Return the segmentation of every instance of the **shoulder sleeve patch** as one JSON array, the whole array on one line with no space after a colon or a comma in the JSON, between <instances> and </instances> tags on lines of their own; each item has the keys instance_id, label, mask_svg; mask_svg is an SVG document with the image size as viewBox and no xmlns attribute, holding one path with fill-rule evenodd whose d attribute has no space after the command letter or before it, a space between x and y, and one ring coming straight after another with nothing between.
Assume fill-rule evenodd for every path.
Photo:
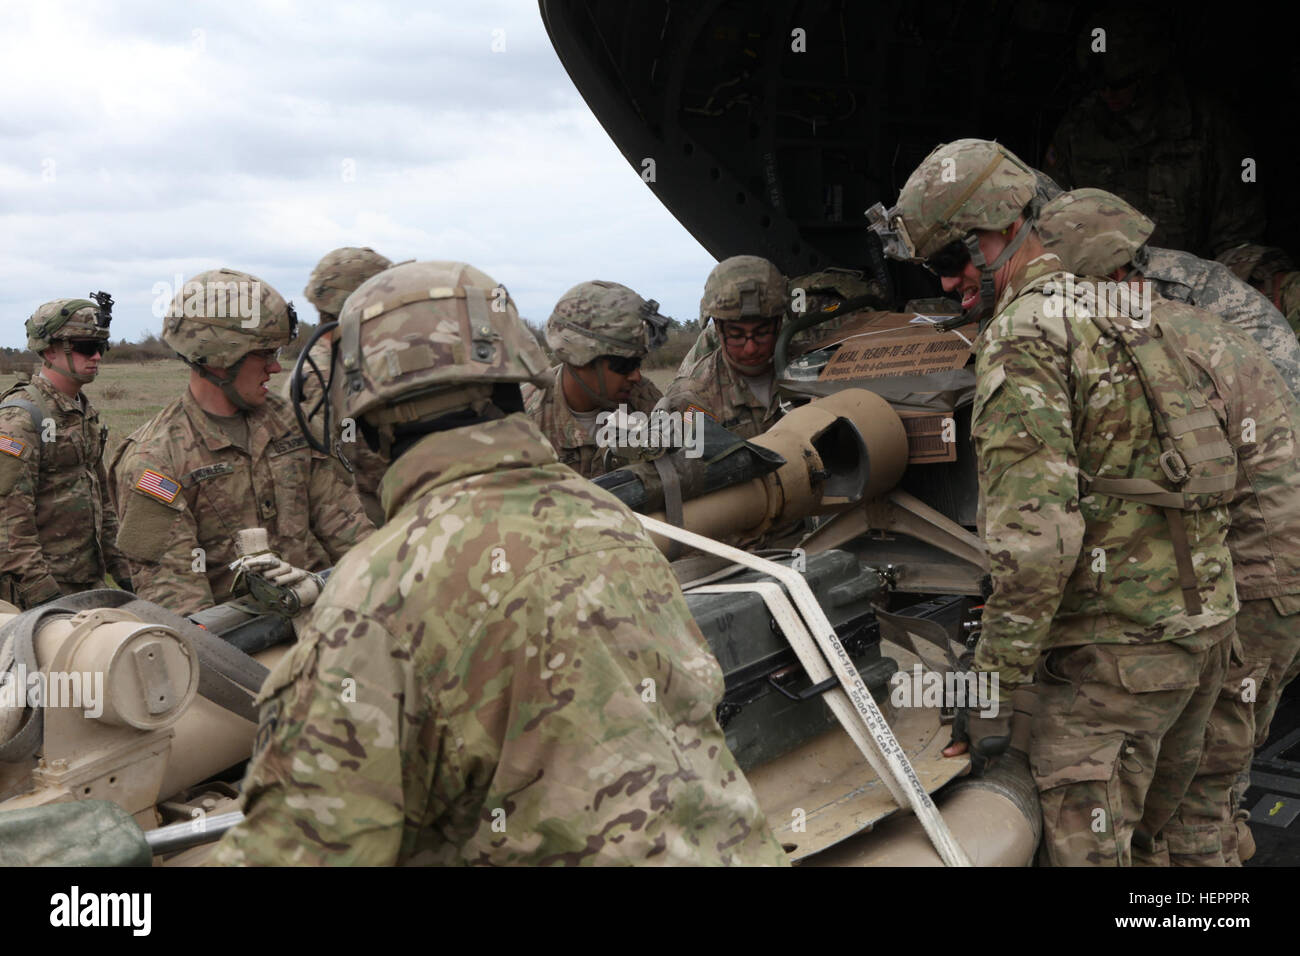
<instances>
[{"instance_id":1,"label":"shoulder sleeve patch","mask_svg":"<svg viewBox=\"0 0 1300 956\"><path fill-rule=\"evenodd\" d=\"M0 452L10 455L17 458L21 458L26 448L25 443L9 436L0 433Z\"/></svg>"},{"instance_id":2,"label":"shoulder sleeve patch","mask_svg":"<svg viewBox=\"0 0 1300 956\"><path fill-rule=\"evenodd\" d=\"M146 468L135 483L134 488L154 498L167 504L174 502L181 486L178 482L158 472Z\"/></svg>"},{"instance_id":3,"label":"shoulder sleeve patch","mask_svg":"<svg viewBox=\"0 0 1300 956\"><path fill-rule=\"evenodd\" d=\"M132 560L149 563L157 563L166 551L174 523L180 518L180 512L165 506L147 494L130 495L120 519L116 545L123 554Z\"/></svg>"},{"instance_id":4,"label":"shoulder sleeve patch","mask_svg":"<svg viewBox=\"0 0 1300 956\"><path fill-rule=\"evenodd\" d=\"M683 411L683 416L695 413L712 420L716 422L717 418L701 407L695 404L688 404Z\"/></svg>"}]
</instances>

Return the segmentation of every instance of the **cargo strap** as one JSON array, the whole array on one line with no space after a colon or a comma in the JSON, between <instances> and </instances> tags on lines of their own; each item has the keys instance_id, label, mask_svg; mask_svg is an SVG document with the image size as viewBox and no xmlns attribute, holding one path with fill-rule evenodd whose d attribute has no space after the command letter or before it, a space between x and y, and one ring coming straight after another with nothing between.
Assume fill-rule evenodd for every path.
<instances>
[{"instance_id":1,"label":"cargo strap","mask_svg":"<svg viewBox=\"0 0 1300 956\"><path fill-rule=\"evenodd\" d=\"M844 689L830 689L824 699L901 808L910 805L941 858L950 866L971 866L968 858L956 841L919 778L802 574L792 569L641 514L636 515L648 531L768 575L783 584L791 597L787 598L776 585L745 586L762 594L811 680L820 682L835 674Z\"/></svg>"},{"instance_id":2,"label":"cargo strap","mask_svg":"<svg viewBox=\"0 0 1300 956\"><path fill-rule=\"evenodd\" d=\"M677 527L684 526L684 508L680 477L668 454L651 459L661 481L663 493L665 515L669 523ZM675 561L681 556L682 546L679 541L670 539L667 557L669 561Z\"/></svg>"}]
</instances>

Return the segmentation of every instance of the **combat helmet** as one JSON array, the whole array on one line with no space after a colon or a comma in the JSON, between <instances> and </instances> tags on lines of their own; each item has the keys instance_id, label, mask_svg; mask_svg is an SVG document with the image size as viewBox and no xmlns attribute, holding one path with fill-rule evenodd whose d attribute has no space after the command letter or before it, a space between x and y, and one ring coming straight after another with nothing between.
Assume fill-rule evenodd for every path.
<instances>
[{"instance_id":1,"label":"combat helmet","mask_svg":"<svg viewBox=\"0 0 1300 956\"><path fill-rule=\"evenodd\" d=\"M272 286L250 274L230 269L218 269L204 272L186 281L172 301L165 315L162 338L186 363L208 381L219 386L226 398L244 412L254 409L235 390L234 381L247 355L253 351L281 348L297 337L297 317L292 303L286 301ZM227 369L227 377L221 378L210 371L211 367Z\"/></svg>"},{"instance_id":2,"label":"combat helmet","mask_svg":"<svg viewBox=\"0 0 1300 956\"><path fill-rule=\"evenodd\" d=\"M1236 277L1257 287L1264 287L1276 272L1295 272L1295 266L1286 252L1280 248L1251 243L1246 243L1224 251L1217 257L1218 261L1229 268Z\"/></svg>"},{"instance_id":3,"label":"combat helmet","mask_svg":"<svg viewBox=\"0 0 1300 956\"><path fill-rule=\"evenodd\" d=\"M1036 172L1000 143L977 139L962 139L937 147L908 178L893 209L886 210L879 202L867 212L871 228L880 238L886 254L894 259L923 263L952 246L958 254L962 245L981 274L981 302L965 316L966 320L987 318L995 303L994 276L1028 236L1038 206L1039 182ZM985 261L975 230L998 231L1011 226L1024 213L1028 220L991 264Z\"/></svg>"},{"instance_id":4,"label":"combat helmet","mask_svg":"<svg viewBox=\"0 0 1300 956\"><path fill-rule=\"evenodd\" d=\"M777 266L765 258L749 255L739 255L722 260L708 275L700 305L700 319L703 326L709 322L779 320L784 316L788 303L787 282ZM758 374L766 365L751 366L735 361L724 347L721 354L729 364L747 374Z\"/></svg>"},{"instance_id":5,"label":"combat helmet","mask_svg":"<svg viewBox=\"0 0 1300 956\"><path fill-rule=\"evenodd\" d=\"M392 262L369 247L343 247L327 253L317 264L313 270L304 291L305 297L316 307L323 321L336 321L346 298L359 286L374 275L390 267Z\"/></svg>"},{"instance_id":6,"label":"combat helmet","mask_svg":"<svg viewBox=\"0 0 1300 956\"><path fill-rule=\"evenodd\" d=\"M400 264L371 277L348 297L336 328L323 324L315 335L333 331L334 350L329 381L324 383L328 412L321 435L333 434L331 420L351 419L361 424L367 438L383 456L390 457L396 427L432 421L459 412L483 415L491 404L505 411L522 411L519 383L545 384L547 361L531 332L524 325L505 287L478 269L461 262L427 261ZM303 361L300 357L292 388L295 408L301 423Z\"/></svg>"},{"instance_id":7,"label":"combat helmet","mask_svg":"<svg viewBox=\"0 0 1300 956\"><path fill-rule=\"evenodd\" d=\"M546 343L563 363L577 367L587 366L601 356L639 358L666 341L669 319L659 314L657 301L644 299L630 288L614 282L596 280L577 284L560 298L547 322ZM598 379L599 394L576 375L572 380L602 407L613 408L614 404L605 393L605 380L602 374Z\"/></svg>"},{"instance_id":8,"label":"combat helmet","mask_svg":"<svg viewBox=\"0 0 1300 956\"><path fill-rule=\"evenodd\" d=\"M1107 191L1089 187L1064 193L1045 205L1039 215L1037 230L1045 248L1059 257L1066 268L1077 275L1108 276L1116 269L1140 259L1139 252L1155 230L1155 223L1126 201Z\"/></svg>"},{"instance_id":9,"label":"combat helmet","mask_svg":"<svg viewBox=\"0 0 1300 956\"><path fill-rule=\"evenodd\" d=\"M53 369L85 385L96 377L76 372L71 357L71 340L94 340L104 343L104 351L108 351L109 328L112 316L113 299L110 294L101 291L91 294L91 299L60 299L42 304L25 323L28 348L39 355L56 341L61 341L66 365L62 368L53 365L48 358L43 358L43 366Z\"/></svg>"}]
</instances>

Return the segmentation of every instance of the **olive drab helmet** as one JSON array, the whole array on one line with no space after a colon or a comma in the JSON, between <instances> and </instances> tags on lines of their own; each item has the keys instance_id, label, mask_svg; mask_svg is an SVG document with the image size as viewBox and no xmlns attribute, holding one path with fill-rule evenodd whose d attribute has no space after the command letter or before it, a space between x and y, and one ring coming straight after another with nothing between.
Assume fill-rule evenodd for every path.
<instances>
[{"instance_id":1,"label":"olive drab helmet","mask_svg":"<svg viewBox=\"0 0 1300 956\"><path fill-rule=\"evenodd\" d=\"M569 366L582 367L605 355L632 358L642 357L666 341L669 319L659 314L657 301L644 299L630 288L614 282L597 280L577 284L560 298L547 322L546 341L559 360ZM605 392L605 377L599 375L597 392L576 375L571 379L603 408L617 407Z\"/></svg>"},{"instance_id":2,"label":"olive drab helmet","mask_svg":"<svg viewBox=\"0 0 1300 956\"><path fill-rule=\"evenodd\" d=\"M96 376L76 372L71 355L71 342L75 340L93 340L103 342L106 352L113 301L111 295L103 291L92 294L90 299L60 299L42 304L25 323L28 348L39 355L56 342L61 342L64 355L65 367L56 366L43 356L43 367L52 368L82 384L92 382Z\"/></svg>"},{"instance_id":3,"label":"olive drab helmet","mask_svg":"<svg viewBox=\"0 0 1300 956\"><path fill-rule=\"evenodd\" d=\"M547 360L521 318L505 287L478 269L461 262L427 261L400 264L374 276L349 295L333 334L334 350L329 380L324 386L330 411L321 434L331 434L331 421L353 420L374 429L380 454L390 457L395 426L432 420L459 411L482 412L493 402L495 386L514 385L515 403L522 409L517 386L525 381L541 386L546 382ZM302 364L300 359L293 390L300 417Z\"/></svg>"},{"instance_id":4,"label":"olive drab helmet","mask_svg":"<svg viewBox=\"0 0 1300 956\"><path fill-rule=\"evenodd\" d=\"M739 255L722 260L708 275L700 305L700 320L703 327L711 320L716 324L731 320L748 321L775 320L779 323L785 314L789 302L786 279L777 266L765 258L749 255ZM721 351L724 359L732 366L747 374L758 374L768 363L752 366L735 361L724 347Z\"/></svg>"},{"instance_id":5,"label":"olive drab helmet","mask_svg":"<svg viewBox=\"0 0 1300 956\"><path fill-rule=\"evenodd\" d=\"M867 211L871 229L880 237L886 254L893 259L922 263L955 242L964 245L981 276L980 303L967 313L966 320L988 318L995 304L994 273L1006 263L1028 235L1039 204L1039 182L1036 172L1000 143L977 139L962 139L937 147L908 178L893 210L878 204ZM999 231L1009 227L1024 213L1028 220L991 264L985 260L975 231Z\"/></svg>"},{"instance_id":6,"label":"olive drab helmet","mask_svg":"<svg viewBox=\"0 0 1300 956\"><path fill-rule=\"evenodd\" d=\"M187 364L205 379L219 386L226 397L239 409L250 412L254 408L240 397L233 383L249 352L267 349L279 349L296 338L298 321L294 307L267 283L250 274L230 269L218 269L204 272L186 281L171 302L165 315L162 338ZM210 371L212 367L226 369L225 378Z\"/></svg>"},{"instance_id":7,"label":"olive drab helmet","mask_svg":"<svg viewBox=\"0 0 1300 956\"><path fill-rule=\"evenodd\" d=\"M304 291L305 297L316 307L323 321L336 321L347 296L368 279L391 266L392 262L369 247L343 247L327 253L315 266Z\"/></svg>"},{"instance_id":8,"label":"olive drab helmet","mask_svg":"<svg viewBox=\"0 0 1300 956\"><path fill-rule=\"evenodd\" d=\"M1045 205L1040 213L1036 229L1046 249L1059 257L1067 270L1082 276L1108 276L1116 269L1134 262L1155 229L1154 222L1120 197L1098 188L1083 188L1064 193Z\"/></svg>"}]
</instances>

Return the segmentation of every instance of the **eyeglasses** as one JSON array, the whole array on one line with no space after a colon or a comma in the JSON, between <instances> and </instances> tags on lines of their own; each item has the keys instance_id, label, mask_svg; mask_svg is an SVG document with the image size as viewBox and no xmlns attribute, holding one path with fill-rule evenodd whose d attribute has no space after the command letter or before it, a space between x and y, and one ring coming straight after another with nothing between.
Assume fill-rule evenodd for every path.
<instances>
[{"instance_id":1,"label":"eyeglasses","mask_svg":"<svg viewBox=\"0 0 1300 956\"><path fill-rule=\"evenodd\" d=\"M925 261L926 268L938 277L945 278L955 277L961 274L971 259L970 251L963 240L959 239L951 242L939 250Z\"/></svg>"},{"instance_id":2,"label":"eyeglasses","mask_svg":"<svg viewBox=\"0 0 1300 956\"><path fill-rule=\"evenodd\" d=\"M83 356L88 357L105 354L109 349L109 346L107 342L99 340L74 340L69 342L71 350Z\"/></svg>"},{"instance_id":3,"label":"eyeglasses","mask_svg":"<svg viewBox=\"0 0 1300 956\"><path fill-rule=\"evenodd\" d=\"M724 342L729 345L742 345L752 339L756 345L765 345L770 343L775 339L777 332L775 324L770 324L762 328L749 332L731 328L729 324L721 326L721 332Z\"/></svg>"},{"instance_id":4,"label":"eyeglasses","mask_svg":"<svg viewBox=\"0 0 1300 956\"><path fill-rule=\"evenodd\" d=\"M277 363L280 357L282 351L281 347L280 348L268 349L255 350L247 354L261 358L265 364Z\"/></svg>"},{"instance_id":5,"label":"eyeglasses","mask_svg":"<svg viewBox=\"0 0 1300 956\"><path fill-rule=\"evenodd\" d=\"M630 375L639 369L642 363L642 356L636 356L630 357L609 355L604 357L608 368L616 374L623 376Z\"/></svg>"}]
</instances>

